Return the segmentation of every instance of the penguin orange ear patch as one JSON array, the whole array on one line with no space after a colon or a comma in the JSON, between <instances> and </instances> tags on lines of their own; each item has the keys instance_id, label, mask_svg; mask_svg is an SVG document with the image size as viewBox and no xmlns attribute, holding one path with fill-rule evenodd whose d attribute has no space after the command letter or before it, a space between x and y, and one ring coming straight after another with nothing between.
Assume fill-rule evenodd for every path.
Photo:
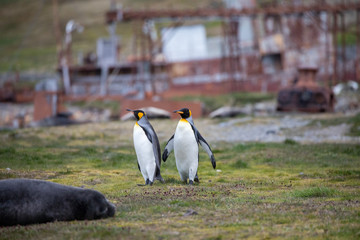
<instances>
[{"instance_id":1,"label":"penguin orange ear patch","mask_svg":"<svg viewBox=\"0 0 360 240\"><path fill-rule=\"evenodd\" d=\"M142 118L144 114L141 112L140 113L139 111L138 116L140 120Z\"/></svg>"},{"instance_id":2,"label":"penguin orange ear patch","mask_svg":"<svg viewBox=\"0 0 360 240\"><path fill-rule=\"evenodd\" d=\"M192 116L191 110L189 110L189 117Z\"/></svg>"}]
</instances>

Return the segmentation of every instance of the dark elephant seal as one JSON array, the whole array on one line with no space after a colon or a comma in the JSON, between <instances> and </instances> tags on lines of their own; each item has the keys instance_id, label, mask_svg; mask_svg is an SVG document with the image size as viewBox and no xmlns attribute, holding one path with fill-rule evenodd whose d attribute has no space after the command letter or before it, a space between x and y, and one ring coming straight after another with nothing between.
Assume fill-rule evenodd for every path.
<instances>
[{"instance_id":1,"label":"dark elephant seal","mask_svg":"<svg viewBox=\"0 0 360 240\"><path fill-rule=\"evenodd\" d=\"M26 179L8 179L6 180L0 180L0 226L23 225L49 222L56 221L89 220L113 217L115 213L115 206L111 203L98 191L68 186L46 181Z\"/></svg>"}]
</instances>

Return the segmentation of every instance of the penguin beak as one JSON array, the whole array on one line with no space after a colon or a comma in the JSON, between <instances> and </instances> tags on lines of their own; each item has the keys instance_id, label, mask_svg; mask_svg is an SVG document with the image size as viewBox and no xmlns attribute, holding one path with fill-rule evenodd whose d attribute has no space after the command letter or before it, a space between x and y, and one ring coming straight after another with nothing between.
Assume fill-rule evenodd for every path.
<instances>
[{"instance_id":1,"label":"penguin beak","mask_svg":"<svg viewBox=\"0 0 360 240\"><path fill-rule=\"evenodd\" d=\"M134 112L132 111L134 110L129 109L125 109L128 111Z\"/></svg>"},{"instance_id":2,"label":"penguin beak","mask_svg":"<svg viewBox=\"0 0 360 240\"><path fill-rule=\"evenodd\" d=\"M173 112L176 113L182 114L185 113L179 110L177 110Z\"/></svg>"}]
</instances>

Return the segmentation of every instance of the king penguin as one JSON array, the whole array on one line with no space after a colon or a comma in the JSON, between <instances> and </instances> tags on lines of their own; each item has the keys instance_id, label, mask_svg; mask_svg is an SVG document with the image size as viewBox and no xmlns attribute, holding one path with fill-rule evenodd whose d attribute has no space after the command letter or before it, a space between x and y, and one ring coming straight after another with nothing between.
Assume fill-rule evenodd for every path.
<instances>
[{"instance_id":1,"label":"king penguin","mask_svg":"<svg viewBox=\"0 0 360 240\"><path fill-rule=\"evenodd\" d=\"M186 183L189 178L189 184L193 185L194 181L199 182L197 173L199 157L199 149L198 144L200 144L209 156L211 160L213 168L216 169L216 162L213 154L209 145L196 128L193 121L191 111L187 108L183 108L179 110L173 112L175 113L179 113L181 117L174 134L168 141L162 156L164 163L173 149L174 151L176 161L176 165L182 181Z\"/></svg>"},{"instance_id":2,"label":"king penguin","mask_svg":"<svg viewBox=\"0 0 360 240\"><path fill-rule=\"evenodd\" d=\"M145 185L152 185L155 179L165 183L160 173L161 160L160 157L161 152L158 138L144 111L140 110L133 110L127 109L127 111L132 111L137 121L134 126L133 133L133 137L134 147L137 155L138 167L143 176L145 181Z\"/></svg>"}]
</instances>

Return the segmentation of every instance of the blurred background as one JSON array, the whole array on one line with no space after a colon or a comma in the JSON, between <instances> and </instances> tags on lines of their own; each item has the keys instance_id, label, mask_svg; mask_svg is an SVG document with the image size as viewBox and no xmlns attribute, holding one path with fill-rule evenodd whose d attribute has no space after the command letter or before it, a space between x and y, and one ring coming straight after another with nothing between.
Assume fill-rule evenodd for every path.
<instances>
[{"instance_id":1,"label":"blurred background","mask_svg":"<svg viewBox=\"0 0 360 240\"><path fill-rule=\"evenodd\" d=\"M360 2L355 0L328 0L314 1L284 0L162 0L108 0L104 1L88 0L0 0L0 128L13 128L70 124L74 123L108 121L129 118L125 114L125 108L146 108L151 117L171 118L170 112L186 106L192 109L194 117L231 117L239 115L274 115L286 112L336 113L353 114L359 113L360 51Z\"/></svg>"}]
</instances>

